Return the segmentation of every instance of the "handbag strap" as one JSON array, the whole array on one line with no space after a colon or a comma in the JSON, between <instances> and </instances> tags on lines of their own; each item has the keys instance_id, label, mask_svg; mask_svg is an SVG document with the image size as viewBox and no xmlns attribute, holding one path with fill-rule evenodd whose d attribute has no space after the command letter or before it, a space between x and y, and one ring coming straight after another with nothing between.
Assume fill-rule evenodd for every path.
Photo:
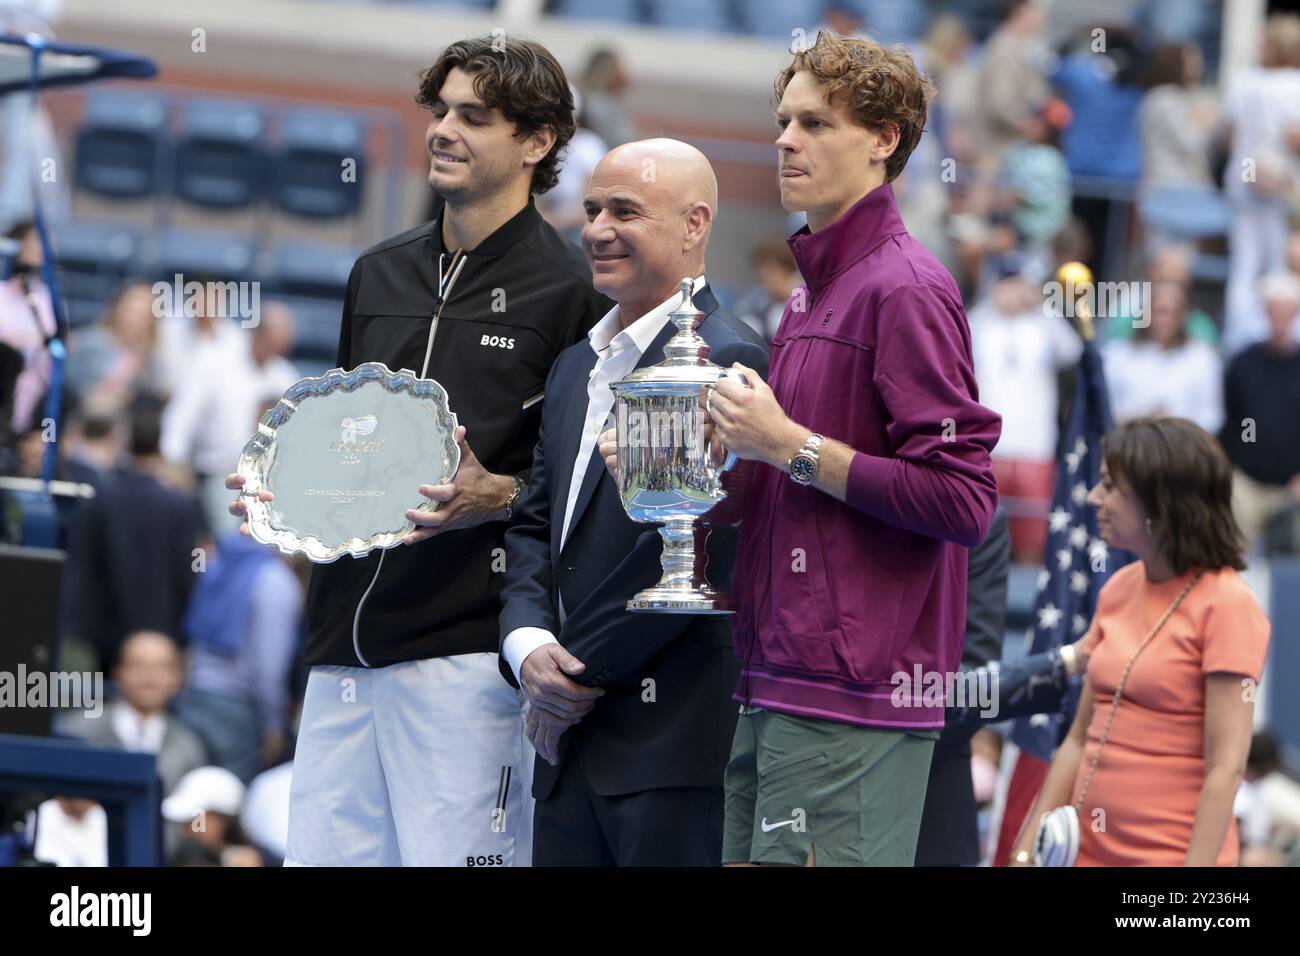
<instances>
[{"instance_id":1,"label":"handbag strap","mask_svg":"<svg viewBox=\"0 0 1300 956\"><path fill-rule=\"evenodd\" d=\"M1188 582L1155 624L1129 660L1118 683L1105 726L1099 740L1098 748L1093 758L1079 797L1074 804L1076 812L1082 812L1084 802L1110 731L1127 680L1136 660L1179 606L1191 589L1202 577L1205 571L1200 571Z\"/></svg>"}]
</instances>

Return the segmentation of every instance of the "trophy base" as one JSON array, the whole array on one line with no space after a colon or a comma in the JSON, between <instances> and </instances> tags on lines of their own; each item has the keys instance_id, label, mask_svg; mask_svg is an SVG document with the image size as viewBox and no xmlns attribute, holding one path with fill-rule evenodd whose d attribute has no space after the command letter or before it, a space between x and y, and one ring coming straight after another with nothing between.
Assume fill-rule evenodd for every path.
<instances>
[{"instance_id":1,"label":"trophy base","mask_svg":"<svg viewBox=\"0 0 1300 956\"><path fill-rule=\"evenodd\" d=\"M625 604L628 611L692 614L733 614L734 609L730 595L708 589L679 589L659 587L653 587L637 593Z\"/></svg>"}]
</instances>

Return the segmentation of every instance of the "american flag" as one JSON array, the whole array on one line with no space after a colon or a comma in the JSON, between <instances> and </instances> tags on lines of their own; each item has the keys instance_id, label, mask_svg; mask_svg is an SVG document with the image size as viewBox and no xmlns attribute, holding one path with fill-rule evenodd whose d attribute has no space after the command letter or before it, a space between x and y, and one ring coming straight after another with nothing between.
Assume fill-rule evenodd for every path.
<instances>
[{"instance_id":1,"label":"american flag","mask_svg":"<svg viewBox=\"0 0 1300 956\"><path fill-rule=\"evenodd\" d=\"M1038 654L1082 638L1089 626L1100 590L1112 572L1132 559L1126 551L1108 551L1098 532L1095 512L1086 503L1087 494L1100 478L1101 438L1113 424L1100 355L1093 341L1087 338L1081 358L1075 399L1061 445L1064 454L1058 463L1044 564L1038 578L1033 625L1027 635L1029 654ZM1021 750L1008 789L995 863L1003 866L1027 813L1031 809L1055 749L1072 723L1079 692L1073 687L1058 712L1038 714L1017 720L1010 738Z\"/></svg>"}]
</instances>

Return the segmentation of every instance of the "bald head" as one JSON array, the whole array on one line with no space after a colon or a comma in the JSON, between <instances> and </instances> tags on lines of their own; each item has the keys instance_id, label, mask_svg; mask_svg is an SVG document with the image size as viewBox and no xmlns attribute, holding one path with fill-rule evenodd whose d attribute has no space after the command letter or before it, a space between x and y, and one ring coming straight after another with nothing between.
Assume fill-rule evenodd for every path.
<instances>
[{"instance_id":1,"label":"bald head","mask_svg":"<svg viewBox=\"0 0 1300 956\"><path fill-rule=\"evenodd\" d=\"M584 206L589 221L581 234L596 288L619 304L625 326L673 295L683 277L703 274L706 248L718 200L717 180L707 159L698 149L680 141L662 138L631 142L618 147L604 157L593 172Z\"/></svg>"},{"instance_id":2,"label":"bald head","mask_svg":"<svg viewBox=\"0 0 1300 956\"><path fill-rule=\"evenodd\" d=\"M697 148L681 141L668 138L655 138L627 143L615 148L603 158L597 169L606 164L629 171L644 179L666 197L671 197L684 205L704 201L716 215L718 200L718 188L714 172L706 156Z\"/></svg>"}]
</instances>

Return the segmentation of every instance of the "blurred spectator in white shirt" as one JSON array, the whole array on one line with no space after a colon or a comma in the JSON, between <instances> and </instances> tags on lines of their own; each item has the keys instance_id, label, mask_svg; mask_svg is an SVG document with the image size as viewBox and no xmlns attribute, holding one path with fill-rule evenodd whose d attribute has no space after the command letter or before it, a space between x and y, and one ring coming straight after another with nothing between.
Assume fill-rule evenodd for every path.
<instances>
[{"instance_id":1,"label":"blurred spectator in white shirt","mask_svg":"<svg viewBox=\"0 0 1300 956\"><path fill-rule=\"evenodd\" d=\"M1139 416L1162 414L1190 419L1212 433L1217 432L1223 420L1222 393L1222 363L1216 350L1206 343L1190 338L1186 329L1187 293L1174 282L1152 283L1145 318L1150 324L1136 329L1130 339L1106 343L1102 350L1113 415L1117 423Z\"/></svg>"},{"instance_id":2,"label":"blurred spectator in white shirt","mask_svg":"<svg viewBox=\"0 0 1300 956\"><path fill-rule=\"evenodd\" d=\"M160 368L160 394L164 397L173 396L178 388L192 377L197 367L210 360L218 363L231 361L230 357L247 349L247 338L238 321L227 316L207 314L208 295L195 296L193 301L198 310L193 315L177 314L173 311L173 291L169 289L155 295L153 310L158 319L156 353ZM159 283L155 288L171 284Z\"/></svg>"},{"instance_id":3,"label":"blurred spectator in white shirt","mask_svg":"<svg viewBox=\"0 0 1300 956\"><path fill-rule=\"evenodd\" d=\"M45 801L38 806L36 836L33 854L36 860L62 867L107 867L107 815L102 806L90 799L60 796Z\"/></svg>"},{"instance_id":4,"label":"blurred spectator in white shirt","mask_svg":"<svg viewBox=\"0 0 1300 956\"><path fill-rule=\"evenodd\" d=\"M989 294L969 311L975 371L982 403L1002 416L1002 434L992 456L1000 494L1006 499L1018 499L1013 510L1009 505L1013 555L1017 563L1040 563L1046 542L1046 522L1055 478L1058 408L1057 373L1077 362L1082 350L1082 342L1065 318L1046 308L1038 287L1013 270L994 284ZM1013 269L1016 259L1008 259L1007 269Z\"/></svg>"},{"instance_id":5,"label":"blurred spectator in white shirt","mask_svg":"<svg viewBox=\"0 0 1300 956\"><path fill-rule=\"evenodd\" d=\"M269 303L262 307L258 324L247 332L232 331L237 340L229 350L216 346L200 353L177 384L163 416L162 454L170 463L192 467L198 483L198 492L208 524L214 535L238 528L239 520L227 512L229 495L224 486L224 477L234 470L244 446L252 436L258 419L267 406L266 396L279 395L301 378L286 357L293 344L293 319L285 305Z\"/></svg>"}]
</instances>

